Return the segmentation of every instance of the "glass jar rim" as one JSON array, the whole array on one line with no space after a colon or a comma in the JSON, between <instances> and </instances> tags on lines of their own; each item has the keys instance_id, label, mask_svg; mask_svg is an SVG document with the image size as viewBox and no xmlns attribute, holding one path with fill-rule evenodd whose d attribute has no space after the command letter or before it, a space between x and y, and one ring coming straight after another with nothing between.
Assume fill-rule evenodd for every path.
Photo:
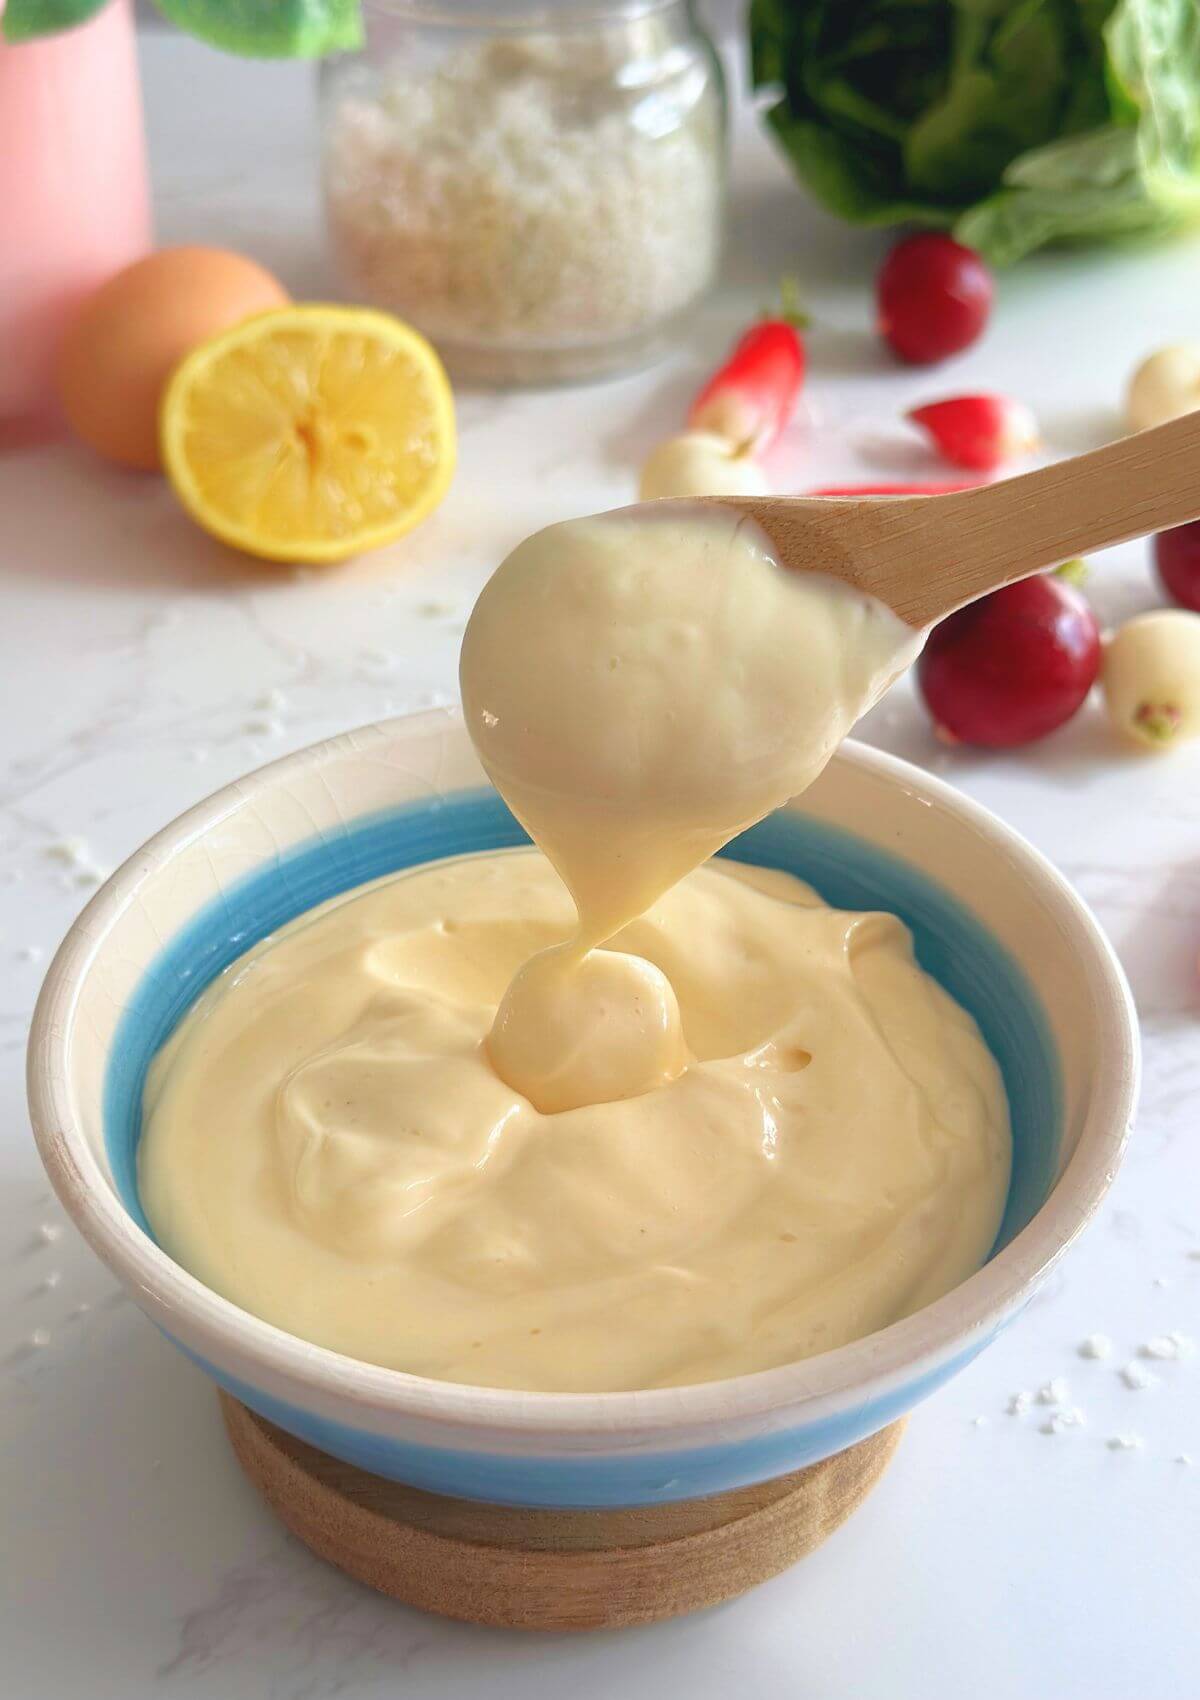
<instances>
[{"instance_id":1,"label":"glass jar rim","mask_svg":"<svg viewBox=\"0 0 1200 1700\"><path fill-rule=\"evenodd\" d=\"M525 33L633 21L688 5L688 0L517 0L508 8L502 0L365 0L366 9L418 25L457 30L489 29L498 33Z\"/></svg>"}]
</instances>

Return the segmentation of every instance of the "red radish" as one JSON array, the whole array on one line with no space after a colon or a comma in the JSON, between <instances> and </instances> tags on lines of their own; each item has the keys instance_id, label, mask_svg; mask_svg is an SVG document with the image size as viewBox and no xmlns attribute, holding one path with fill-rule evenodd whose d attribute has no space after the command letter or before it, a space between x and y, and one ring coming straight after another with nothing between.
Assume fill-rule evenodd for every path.
<instances>
[{"instance_id":1,"label":"red radish","mask_svg":"<svg viewBox=\"0 0 1200 1700\"><path fill-rule=\"evenodd\" d=\"M1153 542L1153 555L1158 576L1164 588L1176 603L1189 610L1200 612L1200 520L1155 535Z\"/></svg>"},{"instance_id":2,"label":"red radish","mask_svg":"<svg viewBox=\"0 0 1200 1700\"><path fill-rule=\"evenodd\" d=\"M783 312L755 323L740 339L726 362L697 394L688 413L689 430L714 433L725 438L740 453L761 454L772 446L793 416L804 380L806 365L805 347L800 333L808 321L786 300Z\"/></svg>"},{"instance_id":3,"label":"red radish","mask_svg":"<svg viewBox=\"0 0 1200 1700\"><path fill-rule=\"evenodd\" d=\"M806 493L811 496L848 498L947 494L977 487L975 482L956 483L911 483L855 484L822 487Z\"/></svg>"},{"instance_id":4,"label":"red radish","mask_svg":"<svg viewBox=\"0 0 1200 1700\"><path fill-rule=\"evenodd\" d=\"M987 266L975 251L940 233L921 233L903 240L891 248L877 279L878 329L900 359L913 364L931 364L967 347L979 337L987 322L993 302L993 282Z\"/></svg>"},{"instance_id":5,"label":"red radish","mask_svg":"<svg viewBox=\"0 0 1200 1700\"><path fill-rule=\"evenodd\" d=\"M1057 576L1038 575L1007 586L954 613L932 629L917 668L918 684L940 734L968 744L997 748L1015 747L1045 736L1070 719L1086 699L1100 668L1101 644L1098 623L1086 599L1070 584Z\"/></svg>"},{"instance_id":6,"label":"red radish","mask_svg":"<svg viewBox=\"0 0 1200 1700\"><path fill-rule=\"evenodd\" d=\"M1029 453L1038 445L1038 433L1035 419L1029 409L1022 404L993 393L955 397L909 410L906 417L928 432L942 458L955 465L979 471L991 471L1006 462Z\"/></svg>"}]
</instances>

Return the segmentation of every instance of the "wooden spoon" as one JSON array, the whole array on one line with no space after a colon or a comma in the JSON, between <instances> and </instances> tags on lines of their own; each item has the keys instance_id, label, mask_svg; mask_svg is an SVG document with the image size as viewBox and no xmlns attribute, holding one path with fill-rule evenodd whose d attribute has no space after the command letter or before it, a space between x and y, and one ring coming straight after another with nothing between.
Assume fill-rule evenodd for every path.
<instances>
[{"instance_id":1,"label":"wooden spoon","mask_svg":"<svg viewBox=\"0 0 1200 1700\"><path fill-rule=\"evenodd\" d=\"M829 573L888 604L909 624L920 629L992 590L1083 553L1176 526L1200 517L1200 411L1086 454L989 485L946 495L876 498L724 497L719 501L752 517L770 537L778 559L789 568Z\"/></svg>"}]
</instances>

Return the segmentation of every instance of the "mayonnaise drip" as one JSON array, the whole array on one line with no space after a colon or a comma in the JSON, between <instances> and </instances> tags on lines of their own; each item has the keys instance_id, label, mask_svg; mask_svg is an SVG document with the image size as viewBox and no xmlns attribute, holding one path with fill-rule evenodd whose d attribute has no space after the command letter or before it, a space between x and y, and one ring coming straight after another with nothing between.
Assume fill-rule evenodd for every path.
<instances>
[{"instance_id":1,"label":"mayonnaise drip","mask_svg":"<svg viewBox=\"0 0 1200 1700\"><path fill-rule=\"evenodd\" d=\"M487 771L540 848L438 863L345 895L264 941L211 986L156 1059L147 1084L139 1176L147 1214L164 1247L215 1289L297 1335L355 1356L441 1379L534 1389L597 1390L671 1385L763 1369L856 1339L938 1297L980 1265L994 1237L1007 1191L1010 1139L1001 1076L972 1021L915 963L907 931L891 916L834 912L790 875L703 861L739 831L808 785L851 725L919 646L889 611L828 578L783 573L756 528L725 509L671 505L554 526L518 548L484 589L463 641L462 686L467 722Z\"/></svg>"},{"instance_id":2,"label":"mayonnaise drip","mask_svg":"<svg viewBox=\"0 0 1200 1700\"><path fill-rule=\"evenodd\" d=\"M920 638L882 605L829 578L781 571L759 527L720 505L650 505L549 527L515 549L484 588L464 637L460 675L467 729L494 784L562 877L576 904L578 928L570 943L525 966L505 995L489 1045L495 1067L541 1109L638 1094L679 1075L686 1056L672 989L643 962L596 949L733 836L809 786L855 721L917 652Z\"/></svg>"}]
</instances>

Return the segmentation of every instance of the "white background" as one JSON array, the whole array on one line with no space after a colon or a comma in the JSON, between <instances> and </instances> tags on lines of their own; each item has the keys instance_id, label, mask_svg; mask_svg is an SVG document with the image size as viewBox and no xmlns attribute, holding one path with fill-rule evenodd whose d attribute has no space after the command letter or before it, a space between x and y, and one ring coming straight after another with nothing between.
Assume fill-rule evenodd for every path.
<instances>
[{"instance_id":1,"label":"white background","mask_svg":"<svg viewBox=\"0 0 1200 1700\"><path fill-rule=\"evenodd\" d=\"M49 1199L28 1131L21 1076L25 1029L45 960L88 891L53 850L74 834L108 867L179 810L262 759L380 714L452 699L461 624L483 576L513 542L540 523L629 500L639 457L679 423L688 393L787 271L799 275L812 310L810 409L776 457L779 482L798 488L846 477L939 476L898 415L916 400L983 386L1010 390L1039 412L1049 455L1082 450L1115 435L1124 376L1149 347L1200 332L1200 240L1142 250L1044 256L1003 277L993 330L952 368L916 374L893 369L870 335L869 282L883 239L857 236L810 211L743 109L736 149L737 201L725 284L671 358L651 372L583 390L460 397L461 466L451 497L417 535L380 556L325 577L240 565L190 527L159 482L117 475L66 445L0 462L0 1346L0 1687L15 1700L376 1696L534 1697L791 1696L826 1700L1029 1700L1046 1695L1191 1700L1198 1690L1200 1530L1200 1457L1200 1359L1163 1367L1157 1388L1130 1392L1117 1374L1144 1340L1172 1327L1200 1335L1200 980L1200 745L1157 761L1118 750L1094 707L1039 749L997 758L940 750L906 682L870 719L868 737L942 773L990 805L1055 859L1093 904L1120 949L1142 1011L1148 1066L1134 1146L1101 1216L1036 1303L983 1359L918 1412L893 1466L865 1508L814 1557L740 1602L693 1620L622 1635L525 1640L413 1615L342 1579L285 1536L236 1472L209 1388L117 1292ZM241 63L160 34L143 51L160 239L217 241L256 254L302 296L326 290L318 214L311 70ZM1090 589L1108 621L1155 602L1144 547L1099 558ZM1065 1374L1089 1426L1055 1438L1004 1412L1010 1394ZM1096 1329L1117 1343L1107 1364L1079 1360L1075 1346ZM1110 1435L1140 1434L1142 1451L1110 1451ZM257 706L275 688L283 708Z\"/></svg>"}]
</instances>

